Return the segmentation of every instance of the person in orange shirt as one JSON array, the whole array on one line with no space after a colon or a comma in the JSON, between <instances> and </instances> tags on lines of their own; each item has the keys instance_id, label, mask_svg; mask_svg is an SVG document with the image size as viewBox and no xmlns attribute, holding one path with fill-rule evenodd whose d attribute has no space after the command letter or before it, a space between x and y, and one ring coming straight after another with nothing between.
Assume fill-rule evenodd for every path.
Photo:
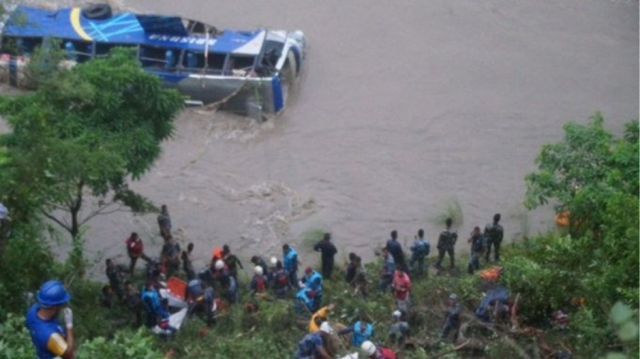
<instances>
[{"instance_id":1,"label":"person in orange shirt","mask_svg":"<svg viewBox=\"0 0 640 359\"><path fill-rule=\"evenodd\" d=\"M336 306L332 303L320 309L313 314L310 321L309 326L309 332L311 333L316 332L320 330L320 326L322 322L326 321L329 314Z\"/></svg>"}]
</instances>

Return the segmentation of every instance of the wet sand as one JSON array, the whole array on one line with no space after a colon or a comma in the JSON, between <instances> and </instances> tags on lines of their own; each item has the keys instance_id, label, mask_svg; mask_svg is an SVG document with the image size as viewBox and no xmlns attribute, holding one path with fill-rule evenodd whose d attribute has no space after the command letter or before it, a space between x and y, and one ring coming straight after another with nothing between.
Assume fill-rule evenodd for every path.
<instances>
[{"instance_id":1,"label":"wet sand","mask_svg":"<svg viewBox=\"0 0 640 359\"><path fill-rule=\"evenodd\" d=\"M562 139L562 125L568 120L585 123L594 111L603 111L607 126L619 132L624 122L638 117L638 1L575 0L525 1L512 0L371 2L362 0L345 2L257 1L211 2L206 1L130 0L123 4L139 11L181 15L211 23L222 29L250 29L258 27L304 30L310 48L293 102L276 122L259 124L227 114L188 109L178 118L175 138L164 144L163 157L134 188L158 204L167 204L180 238L196 243L196 267L205 263L214 245L227 243L245 259L254 254L279 255L282 242L298 243L303 232L321 227L333 232L341 261L352 250L371 260L375 246L382 243L394 228L408 244L418 228L424 228L433 245L441 228L432 220L452 198L460 204L464 215L459 248L467 250L466 236L475 225L484 226L496 212L502 213L506 240L553 229L553 212L549 207L526 213L522 207L525 190L524 176L535 169L534 159L542 144ZM149 252L158 252L161 244L154 215L138 216L118 213L93 219L86 235L88 253L98 258L113 257L125 263L124 239L132 230L142 234ZM317 260L307 252L301 256L304 263ZM95 270L104 271L101 262Z\"/></svg>"}]
</instances>

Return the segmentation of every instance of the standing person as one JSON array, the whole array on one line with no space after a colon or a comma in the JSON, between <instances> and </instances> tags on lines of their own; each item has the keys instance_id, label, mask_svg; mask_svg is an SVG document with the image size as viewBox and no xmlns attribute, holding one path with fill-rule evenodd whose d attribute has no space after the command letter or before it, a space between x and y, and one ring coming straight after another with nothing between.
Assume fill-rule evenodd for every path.
<instances>
[{"instance_id":1,"label":"standing person","mask_svg":"<svg viewBox=\"0 0 640 359\"><path fill-rule=\"evenodd\" d=\"M333 330L328 322L323 322L319 331L307 334L303 338L298 344L297 348L294 355L294 359L332 359L332 356L327 352L326 347L329 343L330 337L333 333Z\"/></svg>"},{"instance_id":2,"label":"standing person","mask_svg":"<svg viewBox=\"0 0 640 359\"><path fill-rule=\"evenodd\" d=\"M493 224L487 224L485 228L484 234L487 242L486 260L488 264L490 260L491 249L492 245L494 249L494 261L497 262L500 260L500 246L503 239L504 232L503 227L499 223L502 216L498 213L493 216Z\"/></svg>"},{"instance_id":3,"label":"standing person","mask_svg":"<svg viewBox=\"0 0 640 359\"><path fill-rule=\"evenodd\" d=\"M132 232L130 236L126 241L127 251L128 255L130 258L130 262L129 273L133 274L137 261L143 254L144 247L141 239L136 232Z\"/></svg>"},{"instance_id":4,"label":"standing person","mask_svg":"<svg viewBox=\"0 0 640 359\"><path fill-rule=\"evenodd\" d=\"M163 204L161 207L161 211L157 219L161 236L166 240L171 236L171 231L172 225L167 206Z\"/></svg>"},{"instance_id":5,"label":"standing person","mask_svg":"<svg viewBox=\"0 0 640 359\"><path fill-rule=\"evenodd\" d=\"M396 268L393 279L394 298L396 299L396 305L398 309L405 313L409 313L410 304L411 281L407 273L401 268Z\"/></svg>"},{"instance_id":6,"label":"standing person","mask_svg":"<svg viewBox=\"0 0 640 359\"><path fill-rule=\"evenodd\" d=\"M173 239L173 238L170 234L163 246L161 254L162 260L165 266L165 272L167 277L171 277L173 274L177 273L180 267L180 261L181 249L179 243Z\"/></svg>"},{"instance_id":7,"label":"standing person","mask_svg":"<svg viewBox=\"0 0 640 359\"><path fill-rule=\"evenodd\" d=\"M435 267L442 268L441 264L444 257L448 252L450 260L450 268L454 268L455 266L454 252L455 244L457 240L457 233L452 230L452 219L447 217L446 224L446 229L440 233L437 246L439 253L439 257Z\"/></svg>"},{"instance_id":8,"label":"standing person","mask_svg":"<svg viewBox=\"0 0 640 359\"><path fill-rule=\"evenodd\" d=\"M369 359L396 359L396 355L391 349L382 347L378 347L370 341L366 341L361 345L361 349L367 357Z\"/></svg>"},{"instance_id":9,"label":"standing person","mask_svg":"<svg viewBox=\"0 0 640 359\"><path fill-rule=\"evenodd\" d=\"M352 252L348 254L349 261L347 264L347 266L345 274L345 278L346 282L350 285L352 285L354 279L356 274L356 270L357 268L355 262L355 258L358 256L354 253Z\"/></svg>"},{"instance_id":10,"label":"standing person","mask_svg":"<svg viewBox=\"0 0 640 359\"><path fill-rule=\"evenodd\" d=\"M141 314L142 306L142 302L139 291L135 287L131 281L126 281L125 286L124 301L126 306L131 312L135 317L135 324L138 325L142 324L142 312Z\"/></svg>"},{"instance_id":11,"label":"standing person","mask_svg":"<svg viewBox=\"0 0 640 359\"><path fill-rule=\"evenodd\" d=\"M395 262L396 266L406 269L405 266L405 260L403 250L401 244L397 241L398 234L396 230L393 230L390 234L391 238L387 241L386 246L388 252L392 255Z\"/></svg>"},{"instance_id":12,"label":"standing person","mask_svg":"<svg viewBox=\"0 0 640 359\"><path fill-rule=\"evenodd\" d=\"M380 275L380 280L378 286L378 290L381 292L385 292L390 284L392 284L393 279L393 275L396 267L395 262L393 257L386 248L383 248L382 251L383 260L383 264Z\"/></svg>"},{"instance_id":13,"label":"standing person","mask_svg":"<svg viewBox=\"0 0 640 359\"><path fill-rule=\"evenodd\" d=\"M476 226L473 231L472 231L468 240L468 243L471 243L470 261L468 265L468 273L472 275L474 271L479 270L479 259L484 251L484 242L485 240L478 226Z\"/></svg>"},{"instance_id":14,"label":"standing person","mask_svg":"<svg viewBox=\"0 0 640 359\"><path fill-rule=\"evenodd\" d=\"M330 279L333 270L334 264L334 258L338 251L335 246L331 241L331 233L325 233L323 239L314 246L314 250L317 252L321 252L322 270L322 275L324 279Z\"/></svg>"},{"instance_id":15,"label":"standing person","mask_svg":"<svg viewBox=\"0 0 640 359\"><path fill-rule=\"evenodd\" d=\"M284 244L282 248L283 248L283 262L284 268L288 273L290 277L290 283L292 287L297 288L298 286L298 279L297 275L298 265L298 255L294 248L288 244Z\"/></svg>"},{"instance_id":16,"label":"standing person","mask_svg":"<svg viewBox=\"0 0 640 359\"><path fill-rule=\"evenodd\" d=\"M367 290L368 282L366 276L366 272L364 267L362 263L361 257L356 256L354 260L356 268L356 271L354 279L352 283L355 290L355 294L359 294L366 298L367 294Z\"/></svg>"},{"instance_id":17,"label":"standing person","mask_svg":"<svg viewBox=\"0 0 640 359\"><path fill-rule=\"evenodd\" d=\"M424 272L424 265L426 257L430 254L430 243L424 239L424 229L419 229L416 237L413 244L410 249L412 253L409 266L412 273L415 270L414 265L418 263L417 275L422 275Z\"/></svg>"},{"instance_id":18,"label":"standing person","mask_svg":"<svg viewBox=\"0 0 640 359\"><path fill-rule=\"evenodd\" d=\"M183 265L183 269L187 277L187 281L190 281L196 278L196 275L191 258L191 254L193 250L195 244L191 243L190 242L187 246L187 250L182 252L181 257Z\"/></svg>"},{"instance_id":19,"label":"standing person","mask_svg":"<svg viewBox=\"0 0 640 359\"><path fill-rule=\"evenodd\" d=\"M449 297L449 306L448 306L444 324L442 331L441 340L446 340L450 334L451 330L454 330L454 335L453 339L454 343L457 340L460 323L460 316L461 308L458 302L458 298L456 294L451 294Z\"/></svg>"},{"instance_id":20,"label":"standing person","mask_svg":"<svg viewBox=\"0 0 640 359\"><path fill-rule=\"evenodd\" d=\"M148 280L145 285L141 294L141 298L145 309L147 314L146 323L147 328L153 328L157 324L158 320L159 314L162 310L158 293L155 288L153 281Z\"/></svg>"},{"instance_id":21,"label":"standing person","mask_svg":"<svg viewBox=\"0 0 640 359\"><path fill-rule=\"evenodd\" d=\"M74 359L74 345L73 314L70 307L63 308L70 300L71 296L60 281L51 280L44 283L41 287L37 295L37 303L33 304L28 311L25 323L30 333L32 342L36 350L37 359L52 359L57 358L70 359ZM61 310L64 316L65 328L63 328L57 318Z\"/></svg>"},{"instance_id":22,"label":"standing person","mask_svg":"<svg viewBox=\"0 0 640 359\"><path fill-rule=\"evenodd\" d=\"M238 268L244 269L243 265L239 258L230 252L230 247L226 244L224 246L223 244L222 258L224 262L225 262L229 269L231 274L237 282L237 278ZM267 273L266 271L263 273Z\"/></svg>"},{"instance_id":23,"label":"standing person","mask_svg":"<svg viewBox=\"0 0 640 359\"><path fill-rule=\"evenodd\" d=\"M111 259L106 259L106 275L108 278L111 287L115 292L120 300L123 299L123 295L122 290L120 283L121 276L120 269L113 263Z\"/></svg>"},{"instance_id":24,"label":"standing person","mask_svg":"<svg viewBox=\"0 0 640 359\"><path fill-rule=\"evenodd\" d=\"M276 270L273 275L272 282L272 287L277 299L285 299L291 286L289 280L289 276L287 272L283 268L282 262L278 261L276 263Z\"/></svg>"}]
</instances>

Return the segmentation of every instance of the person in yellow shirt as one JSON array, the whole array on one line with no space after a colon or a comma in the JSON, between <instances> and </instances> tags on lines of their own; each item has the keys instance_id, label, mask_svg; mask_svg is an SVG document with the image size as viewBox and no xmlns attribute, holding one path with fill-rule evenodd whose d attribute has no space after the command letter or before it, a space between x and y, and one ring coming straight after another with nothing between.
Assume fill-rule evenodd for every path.
<instances>
[{"instance_id":1,"label":"person in yellow shirt","mask_svg":"<svg viewBox=\"0 0 640 359\"><path fill-rule=\"evenodd\" d=\"M336 307L333 303L320 309L313 314L310 321L309 326L309 332L312 333L316 332L320 330L320 326L322 322L326 321L327 317L332 310Z\"/></svg>"}]
</instances>

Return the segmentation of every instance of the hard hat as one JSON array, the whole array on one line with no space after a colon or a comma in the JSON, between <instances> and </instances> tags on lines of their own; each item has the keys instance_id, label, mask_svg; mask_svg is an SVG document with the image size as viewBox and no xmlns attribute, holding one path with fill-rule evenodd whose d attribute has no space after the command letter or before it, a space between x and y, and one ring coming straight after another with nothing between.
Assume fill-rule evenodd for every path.
<instances>
[{"instance_id":1,"label":"hard hat","mask_svg":"<svg viewBox=\"0 0 640 359\"><path fill-rule=\"evenodd\" d=\"M367 340L368 341L363 342L361 346L361 350L368 356L369 356L373 355L376 351L377 348L376 347L372 342Z\"/></svg>"},{"instance_id":2,"label":"hard hat","mask_svg":"<svg viewBox=\"0 0 640 359\"><path fill-rule=\"evenodd\" d=\"M305 270L305 273L308 274L312 273L313 269L311 267L307 267Z\"/></svg>"},{"instance_id":3,"label":"hard hat","mask_svg":"<svg viewBox=\"0 0 640 359\"><path fill-rule=\"evenodd\" d=\"M271 257L270 262L274 267L277 264L278 260L276 257Z\"/></svg>"},{"instance_id":4,"label":"hard hat","mask_svg":"<svg viewBox=\"0 0 640 359\"><path fill-rule=\"evenodd\" d=\"M217 260L215 263L215 268L216 270L220 270L223 269L225 264L224 263L222 260Z\"/></svg>"},{"instance_id":5,"label":"hard hat","mask_svg":"<svg viewBox=\"0 0 640 359\"><path fill-rule=\"evenodd\" d=\"M41 287L38 293L37 298L38 302L44 307L50 307L64 304L69 302L71 296L66 290L64 286L60 281L55 280L51 280L44 283Z\"/></svg>"},{"instance_id":6,"label":"hard hat","mask_svg":"<svg viewBox=\"0 0 640 359\"><path fill-rule=\"evenodd\" d=\"M263 268L260 266L255 266L254 271L255 274L259 276L262 276L263 274Z\"/></svg>"},{"instance_id":7,"label":"hard hat","mask_svg":"<svg viewBox=\"0 0 640 359\"><path fill-rule=\"evenodd\" d=\"M450 300L458 300L458 296L454 293L452 293L449 297Z\"/></svg>"},{"instance_id":8,"label":"hard hat","mask_svg":"<svg viewBox=\"0 0 640 359\"><path fill-rule=\"evenodd\" d=\"M333 329L327 321L326 321L322 323L320 327L320 331L324 332L328 334L333 334Z\"/></svg>"},{"instance_id":9,"label":"hard hat","mask_svg":"<svg viewBox=\"0 0 640 359\"><path fill-rule=\"evenodd\" d=\"M396 310L392 313L392 317L400 318L402 315L401 311L400 310Z\"/></svg>"}]
</instances>

